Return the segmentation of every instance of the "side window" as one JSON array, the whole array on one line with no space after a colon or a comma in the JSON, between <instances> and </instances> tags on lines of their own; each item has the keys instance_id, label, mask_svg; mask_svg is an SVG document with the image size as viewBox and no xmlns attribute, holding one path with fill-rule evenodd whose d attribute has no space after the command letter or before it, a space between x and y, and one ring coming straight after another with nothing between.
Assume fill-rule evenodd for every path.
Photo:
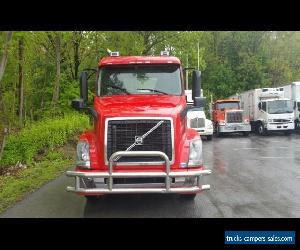
<instances>
[{"instance_id":1,"label":"side window","mask_svg":"<svg viewBox=\"0 0 300 250\"><path fill-rule=\"evenodd\" d=\"M262 110L265 111L266 111L266 102L262 102Z\"/></svg>"}]
</instances>

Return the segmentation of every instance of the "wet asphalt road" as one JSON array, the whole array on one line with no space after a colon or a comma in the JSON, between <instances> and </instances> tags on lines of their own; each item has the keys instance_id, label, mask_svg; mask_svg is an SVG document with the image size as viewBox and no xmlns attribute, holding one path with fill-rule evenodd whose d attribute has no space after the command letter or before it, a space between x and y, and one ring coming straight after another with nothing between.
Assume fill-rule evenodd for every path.
<instances>
[{"instance_id":1,"label":"wet asphalt road","mask_svg":"<svg viewBox=\"0 0 300 250\"><path fill-rule=\"evenodd\" d=\"M272 135L262 137L254 135L247 137L236 135L225 136L221 138L215 138L211 141L203 141L205 166L213 171L213 175L205 177L206 183L211 185L211 190L198 195L194 201L186 201L181 199L176 195L153 195L149 194L117 195L106 196L95 203L87 203L85 198L65 192L65 186L73 184L73 179L62 176L44 186L33 194L28 195L25 199L3 213L0 217L123 217L197 217L220 218L224 217L231 218L236 217L240 218L257 217L261 218L300 217L300 134L294 134L290 136Z\"/></svg>"}]
</instances>

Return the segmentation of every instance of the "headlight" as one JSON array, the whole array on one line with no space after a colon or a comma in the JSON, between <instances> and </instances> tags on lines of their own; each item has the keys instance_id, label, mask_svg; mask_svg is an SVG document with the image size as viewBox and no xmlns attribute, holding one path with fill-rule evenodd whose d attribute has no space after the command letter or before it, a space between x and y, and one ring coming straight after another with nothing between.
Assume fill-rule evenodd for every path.
<instances>
[{"instance_id":1,"label":"headlight","mask_svg":"<svg viewBox=\"0 0 300 250\"><path fill-rule=\"evenodd\" d=\"M90 156L89 143L85 141L80 141L77 145L77 166L86 168L90 168Z\"/></svg>"},{"instance_id":2,"label":"headlight","mask_svg":"<svg viewBox=\"0 0 300 250\"><path fill-rule=\"evenodd\" d=\"M209 129L213 129L212 121L211 123L208 119L207 121L207 125L208 123L207 128Z\"/></svg>"},{"instance_id":3,"label":"headlight","mask_svg":"<svg viewBox=\"0 0 300 250\"><path fill-rule=\"evenodd\" d=\"M202 147L202 140L200 139L195 139L197 140L192 140L190 143L189 159L188 166L189 167L198 167L202 165L203 165Z\"/></svg>"}]
</instances>

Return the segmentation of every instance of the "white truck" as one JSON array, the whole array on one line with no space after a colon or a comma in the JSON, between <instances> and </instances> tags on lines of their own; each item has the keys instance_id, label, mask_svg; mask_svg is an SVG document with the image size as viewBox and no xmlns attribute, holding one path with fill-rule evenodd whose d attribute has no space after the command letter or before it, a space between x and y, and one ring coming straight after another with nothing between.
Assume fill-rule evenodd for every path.
<instances>
[{"instance_id":1,"label":"white truck","mask_svg":"<svg viewBox=\"0 0 300 250\"><path fill-rule=\"evenodd\" d=\"M294 115L295 129L300 130L300 82L291 82L293 83L283 86L282 86L284 90L284 97L287 98L291 99L293 101Z\"/></svg>"},{"instance_id":2,"label":"white truck","mask_svg":"<svg viewBox=\"0 0 300 250\"><path fill-rule=\"evenodd\" d=\"M211 140L212 139L213 131L213 125L211 120L207 119L204 111L203 108L189 108L187 114L187 126L196 130L200 135L201 136L205 136L207 140ZM191 107L193 106L192 94L192 90L185 90L185 91L187 98L187 105ZM203 92L201 89L201 97L203 97Z\"/></svg>"},{"instance_id":3,"label":"white truck","mask_svg":"<svg viewBox=\"0 0 300 250\"><path fill-rule=\"evenodd\" d=\"M278 88L266 88L250 90L236 95L230 98L239 99L241 103L241 108L244 109L245 115L249 117L250 122L252 130L257 132L258 134L263 135L267 134L269 130L270 131L279 131L283 132L288 136L294 129L294 119L293 102L288 98L284 98L284 91L282 87Z\"/></svg>"}]
</instances>

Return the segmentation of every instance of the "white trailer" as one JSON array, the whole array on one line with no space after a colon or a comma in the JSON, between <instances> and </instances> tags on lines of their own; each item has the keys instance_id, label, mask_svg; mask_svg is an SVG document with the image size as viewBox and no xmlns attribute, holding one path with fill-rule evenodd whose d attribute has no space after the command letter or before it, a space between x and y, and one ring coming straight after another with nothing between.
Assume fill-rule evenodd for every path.
<instances>
[{"instance_id":1,"label":"white trailer","mask_svg":"<svg viewBox=\"0 0 300 250\"><path fill-rule=\"evenodd\" d=\"M298 129L300 129L300 82L291 82L293 83L283 86L282 86L284 90L284 97L287 98L291 99L293 101L294 115L295 128Z\"/></svg>"},{"instance_id":2,"label":"white trailer","mask_svg":"<svg viewBox=\"0 0 300 250\"><path fill-rule=\"evenodd\" d=\"M293 102L288 98L284 98L284 93L283 87L278 88L266 88L250 90L236 95L230 98L239 99L241 103L241 108L244 109L245 115L249 117L250 122L252 130L262 135L268 133L268 131L281 131L288 135L294 128L294 119Z\"/></svg>"},{"instance_id":3,"label":"white trailer","mask_svg":"<svg viewBox=\"0 0 300 250\"><path fill-rule=\"evenodd\" d=\"M187 98L187 105L192 107L188 109L187 116L187 127L195 129L200 135L201 136L205 136L207 140L211 140L212 139L213 131L213 125L211 120L207 119L204 111L203 108L192 108L193 104L192 95L192 90L185 90L185 91ZM201 89L201 97L203 97L203 92Z\"/></svg>"}]
</instances>

